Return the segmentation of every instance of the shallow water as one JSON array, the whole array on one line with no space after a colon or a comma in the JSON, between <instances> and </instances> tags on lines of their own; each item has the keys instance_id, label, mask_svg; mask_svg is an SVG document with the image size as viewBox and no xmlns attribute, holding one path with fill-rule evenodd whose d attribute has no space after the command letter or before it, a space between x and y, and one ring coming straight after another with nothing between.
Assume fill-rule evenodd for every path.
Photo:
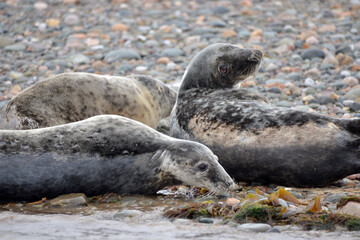
<instances>
[{"instance_id":1,"label":"shallow water","mask_svg":"<svg viewBox=\"0 0 360 240\"><path fill-rule=\"evenodd\" d=\"M91 204L85 207L69 208L48 208L41 204L33 205L7 205L0 214L0 239L106 239L198 239L217 239L274 239L278 240L285 239L360 239L360 233L345 231L339 229L334 232L318 231L302 231L300 227L294 226L274 226L280 229L282 233L254 233L241 231L230 225L221 225L220 219L211 224L199 223L193 220L179 219L172 221L162 216L164 210L168 208L181 205L194 200L174 199L167 199L163 197L124 196L119 202L113 203Z\"/></svg>"}]
</instances>

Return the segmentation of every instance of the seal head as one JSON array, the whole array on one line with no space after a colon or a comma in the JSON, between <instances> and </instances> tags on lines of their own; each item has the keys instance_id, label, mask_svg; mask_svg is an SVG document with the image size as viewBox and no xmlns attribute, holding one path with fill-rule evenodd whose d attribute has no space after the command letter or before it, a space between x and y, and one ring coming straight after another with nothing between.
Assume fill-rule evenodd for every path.
<instances>
[{"instance_id":1,"label":"seal head","mask_svg":"<svg viewBox=\"0 0 360 240\"><path fill-rule=\"evenodd\" d=\"M206 47L193 58L184 74L179 92L180 95L185 91L194 88L209 88L213 89L226 88L231 88L257 71L260 66L262 57L262 52L258 50L247 49L243 49L231 44L222 43L218 43Z\"/></svg>"}]
</instances>

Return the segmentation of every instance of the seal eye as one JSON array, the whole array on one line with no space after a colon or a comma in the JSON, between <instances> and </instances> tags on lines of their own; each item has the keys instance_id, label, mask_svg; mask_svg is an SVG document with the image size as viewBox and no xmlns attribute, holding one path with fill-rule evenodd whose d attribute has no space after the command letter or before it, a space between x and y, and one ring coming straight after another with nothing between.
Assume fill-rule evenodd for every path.
<instances>
[{"instance_id":1,"label":"seal eye","mask_svg":"<svg viewBox=\"0 0 360 240\"><path fill-rule=\"evenodd\" d=\"M198 170L202 172L206 171L208 168L208 164L202 163L200 163L197 167Z\"/></svg>"},{"instance_id":2,"label":"seal eye","mask_svg":"<svg viewBox=\"0 0 360 240\"><path fill-rule=\"evenodd\" d=\"M220 65L219 68L219 72L224 75L228 73L229 67L227 64L223 64L225 65Z\"/></svg>"}]
</instances>

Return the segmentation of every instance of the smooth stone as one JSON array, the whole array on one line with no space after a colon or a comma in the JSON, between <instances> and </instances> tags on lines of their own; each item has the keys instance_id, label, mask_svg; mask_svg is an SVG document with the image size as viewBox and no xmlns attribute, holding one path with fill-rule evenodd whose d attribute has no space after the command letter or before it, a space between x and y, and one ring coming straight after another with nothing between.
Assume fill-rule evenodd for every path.
<instances>
[{"instance_id":1,"label":"smooth stone","mask_svg":"<svg viewBox=\"0 0 360 240\"><path fill-rule=\"evenodd\" d=\"M147 71L148 69L148 67L146 66L137 66L135 69L136 72L142 72L143 73Z\"/></svg>"},{"instance_id":2,"label":"smooth stone","mask_svg":"<svg viewBox=\"0 0 360 240\"><path fill-rule=\"evenodd\" d=\"M34 8L40 11L47 9L48 5L47 3L43 2L37 2L34 4Z\"/></svg>"},{"instance_id":3,"label":"smooth stone","mask_svg":"<svg viewBox=\"0 0 360 240\"><path fill-rule=\"evenodd\" d=\"M354 112L359 112L360 110L360 103L356 102L355 102L351 105L350 106L350 110Z\"/></svg>"},{"instance_id":4,"label":"smooth stone","mask_svg":"<svg viewBox=\"0 0 360 240\"><path fill-rule=\"evenodd\" d=\"M186 53L182 50L177 48L170 48L163 50L161 54L161 56L172 57L178 57L185 54Z\"/></svg>"},{"instance_id":5,"label":"smooth stone","mask_svg":"<svg viewBox=\"0 0 360 240\"><path fill-rule=\"evenodd\" d=\"M268 231L272 228L269 224L259 223L244 223L246 224L242 224L238 225L237 229L240 230L255 232L264 232Z\"/></svg>"},{"instance_id":6,"label":"smooth stone","mask_svg":"<svg viewBox=\"0 0 360 240\"><path fill-rule=\"evenodd\" d=\"M8 45L3 48L7 51L24 51L26 49L26 45L22 43L15 43L17 44L9 45Z\"/></svg>"},{"instance_id":7,"label":"smooth stone","mask_svg":"<svg viewBox=\"0 0 360 240\"><path fill-rule=\"evenodd\" d=\"M120 219L128 218L139 217L144 214L142 213L144 212L137 210L122 210L120 211L119 211L113 215L113 218Z\"/></svg>"},{"instance_id":8,"label":"smooth stone","mask_svg":"<svg viewBox=\"0 0 360 240\"><path fill-rule=\"evenodd\" d=\"M211 25L214 27L218 27L223 28L227 26L226 22L225 22L221 20L214 20L210 22L210 26Z\"/></svg>"},{"instance_id":9,"label":"smooth stone","mask_svg":"<svg viewBox=\"0 0 360 240\"><path fill-rule=\"evenodd\" d=\"M342 214L346 214L360 218L360 203L356 202L349 201L348 203L338 210L338 213Z\"/></svg>"},{"instance_id":10,"label":"smooth stone","mask_svg":"<svg viewBox=\"0 0 360 240\"><path fill-rule=\"evenodd\" d=\"M265 82L267 84L280 83L284 84L288 81L281 79L270 79Z\"/></svg>"},{"instance_id":11,"label":"smooth stone","mask_svg":"<svg viewBox=\"0 0 360 240\"><path fill-rule=\"evenodd\" d=\"M354 100L345 100L342 102L344 106L350 107L354 102Z\"/></svg>"},{"instance_id":12,"label":"smooth stone","mask_svg":"<svg viewBox=\"0 0 360 240\"><path fill-rule=\"evenodd\" d=\"M275 105L279 107L284 107L289 108L293 105L289 102L287 101L281 101L275 104Z\"/></svg>"},{"instance_id":13,"label":"smooth stone","mask_svg":"<svg viewBox=\"0 0 360 240\"><path fill-rule=\"evenodd\" d=\"M313 79L311 78L306 78L304 84L305 86L310 87L314 86L315 83Z\"/></svg>"},{"instance_id":14,"label":"smooth stone","mask_svg":"<svg viewBox=\"0 0 360 240\"><path fill-rule=\"evenodd\" d=\"M72 63L76 65L79 65L86 64L90 63L90 59L86 56L82 54L76 54L71 56L70 56L68 60Z\"/></svg>"},{"instance_id":15,"label":"smooth stone","mask_svg":"<svg viewBox=\"0 0 360 240\"><path fill-rule=\"evenodd\" d=\"M305 112L309 111L310 108L308 106L302 105L298 105L292 108L302 111L306 111Z\"/></svg>"},{"instance_id":16,"label":"smooth stone","mask_svg":"<svg viewBox=\"0 0 360 240\"><path fill-rule=\"evenodd\" d=\"M325 105L332 104L336 101L334 99L328 96L320 96L318 100L320 105Z\"/></svg>"},{"instance_id":17,"label":"smooth stone","mask_svg":"<svg viewBox=\"0 0 360 240\"><path fill-rule=\"evenodd\" d=\"M128 65L121 65L117 71L115 72L118 74L123 74L128 73L132 71L132 66Z\"/></svg>"},{"instance_id":18,"label":"smooth stone","mask_svg":"<svg viewBox=\"0 0 360 240\"><path fill-rule=\"evenodd\" d=\"M83 206L87 205L88 200L87 199L86 195L85 195L82 193L74 193L70 194L62 195L58 197L51 200L49 201L51 202L47 203L50 207L58 207L71 208Z\"/></svg>"},{"instance_id":19,"label":"smooth stone","mask_svg":"<svg viewBox=\"0 0 360 240\"><path fill-rule=\"evenodd\" d=\"M214 219L210 218L200 218L199 217L198 222L203 223L211 224L214 223Z\"/></svg>"},{"instance_id":20,"label":"smooth stone","mask_svg":"<svg viewBox=\"0 0 360 240\"><path fill-rule=\"evenodd\" d=\"M194 29L193 27L192 33L193 31L193 35L200 35L211 34L215 34L219 31L217 29L206 27L195 27Z\"/></svg>"},{"instance_id":21,"label":"smooth stone","mask_svg":"<svg viewBox=\"0 0 360 240\"><path fill-rule=\"evenodd\" d=\"M273 88L268 89L268 93L269 92L280 94L281 93L281 89L277 87L273 87Z\"/></svg>"},{"instance_id":22,"label":"smooth stone","mask_svg":"<svg viewBox=\"0 0 360 240\"><path fill-rule=\"evenodd\" d=\"M65 24L69 26L73 26L78 24L80 23L80 19L77 15L73 14L68 14L70 15L65 16L63 21L64 23Z\"/></svg>"},{"instance_id":23,"label":"smooth stone","mask_svg":"<svg viewBox=\"0 0 360 240\"><path fill-rule=\"evenodd\" d=\"M305 50L301 53L301 57L305 60L306 59L310 59L310 60L314 58L325 58L326 55L325 54L322 50L314 48L313 49L309 49Z\"/></svg>"},{"instance_id":24,"label":"smooth stone","mask_svg":"<svg viewBox=\"0 0 360 240\"><path fill-rule=\"evenodd\" d=\"M230 9L226 7L222 6L218 6L214 8L213 7L212 11L215 15L216 14L222 15L230 12Z\"/></svg>"},{"instance_id":25,"label":"smooth stone","mask_svg":"<svg viewBox=\"0 0 360 240\"><path fill-rule=\"evenodd\" d=\"M14 40L11 38L4 36L0 36L0 48L3 47L10 45L14 43Z\"/></svg>"},{"instance_id":26,"label":"smooth stone","mask_svg":"<svg viewBox=\"0 0 360 240\"><path fill-rule=\"evenodd\" d=\"M355 88L353 89L352 89L343 96L344 99L347 100L356 100L356 98L360 97L360 88Z\"/></svg>"},{"instance_id":27,"label":"smooth stone","mask_svg":"<svg viewBox=\"0 0 360 240\"><path fill-rule=\"evenodd\" d=\"M338 80L334 82L329 84L331 86L339 89L344 88L346 84L345 84L340 80Z\"/></svg>"},{"instance_id":28,"label":"smooth stone","mask_svg":"<svg viewBox=\"0 0 360 240\"><path fill-rule=\"evenodd\" d=\"M324 200L326 202L336 203L340 201L340 199L346 197L347 195L343 193L338 193L334 194L327 194Z\"/></svg>"},{"instance_id":29,"label":"smooth stone","mask_svg":"<svg viewBox=\"0 0 360 240\"><path fill-rule=\"evenodd\" d=\"M105 57L105 61L106 61L109 63L115 62L117 60L127 59L128 60L135 59L137 60L141 58L139 54L135 51L130 49L120 49L118 50L114 50L109 52Z\"/></svg>"},{"instance_id":30,"label":"smooth stone","mask_svg":"<svg viewBox=\"0 0 360 240\"><path fill-rule=\"evenodd\" d=\"M274 228L267 230L266 233L281 233L281 230L277 228Z\"/></svg>"},{"instance_id":31,"label":"smooth stone","mask_svg":"<svg viewBox=\"0 0 360 240\"><path fill-rule=\"evenodd\" d=\"M238 31L237 36L240 38L248 38L250 35L251 34L249 30L245 29L241 29L243 30Z\"/></svg>"},{"instance_id":32,"label":"smooth stone","mask_svg":"<svg viewBox=\"0 0 360 240\"><path fill-rule=\"evenodd\" d=\"M278 66L277 66L273 63L269 63L267 67L266 66L265 71L273 71L279 68Z\"/></svg>"},{"instance_id":33,"label":"smooth stone","mask_svg":"<svg viewBox=\"0 0 360 240\"><path fill-rule=\"evenodd\" d=\"M9 73L9 77L13 79L19 79L25 76L24 75L24 74L20 72L12 71Z\"/></svg>"},{"instance_id":34,"label":"smooth stone","mask_svg":"<svg viewBox=\"0 0 360 240\"><path fill-rule=\"evenodd\" d=\"M346 70L342 70L344 71L341 71L340 75L344 77L348 77L352 74L348 71Z\"/></svg>"},{"instance_id":35,"label":"smooth stone","mask_svg":"<svg viewBox=\"0 0 360 240\"><path fill-rule=\"evenodd\" d=\"M288 74L288 79L293 81L297 81L300 80L302 75L299 73L292 73Z\"/></svg>"},{"instance_id":36,"label":"smooth stone","mask_svg":"<svg viewBox=\"0 0 360 240\"><path fill-rule=\"evenodd\" d=\"M59 59L55 59L50 61L44 64L46 65L46 66L54 68L54 67L59 66L64 68L68 66L68 62L64 60Z\"/></svg>"}]
</instances>

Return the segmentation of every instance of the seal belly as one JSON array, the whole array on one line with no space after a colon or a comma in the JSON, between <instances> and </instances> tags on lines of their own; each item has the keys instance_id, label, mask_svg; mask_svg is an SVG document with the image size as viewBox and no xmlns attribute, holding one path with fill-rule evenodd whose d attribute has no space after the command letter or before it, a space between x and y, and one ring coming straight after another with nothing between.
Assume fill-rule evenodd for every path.
<instances>
[{"instance_id":1,"label":"seal belly","mask_svg":"<svg viewBox=\"0 0 360 240\"><path fill-rule=\"evenodd\" d=\"M210 122L203 118L194 117L189 121L188 128L196 140L206 145L219 157L219 161L229 174L238 181L270 182L284 185L303 186L320 186L325 185L353 173L356 168L360 171L359 152L353 145L359 143L359 138L342 129L334 123L328 122L324 124L309 122L301 126L291 126L269 127L259 130L253 130L232 126L228 124L219 122Z\"/></svg>"}]
</instances>

